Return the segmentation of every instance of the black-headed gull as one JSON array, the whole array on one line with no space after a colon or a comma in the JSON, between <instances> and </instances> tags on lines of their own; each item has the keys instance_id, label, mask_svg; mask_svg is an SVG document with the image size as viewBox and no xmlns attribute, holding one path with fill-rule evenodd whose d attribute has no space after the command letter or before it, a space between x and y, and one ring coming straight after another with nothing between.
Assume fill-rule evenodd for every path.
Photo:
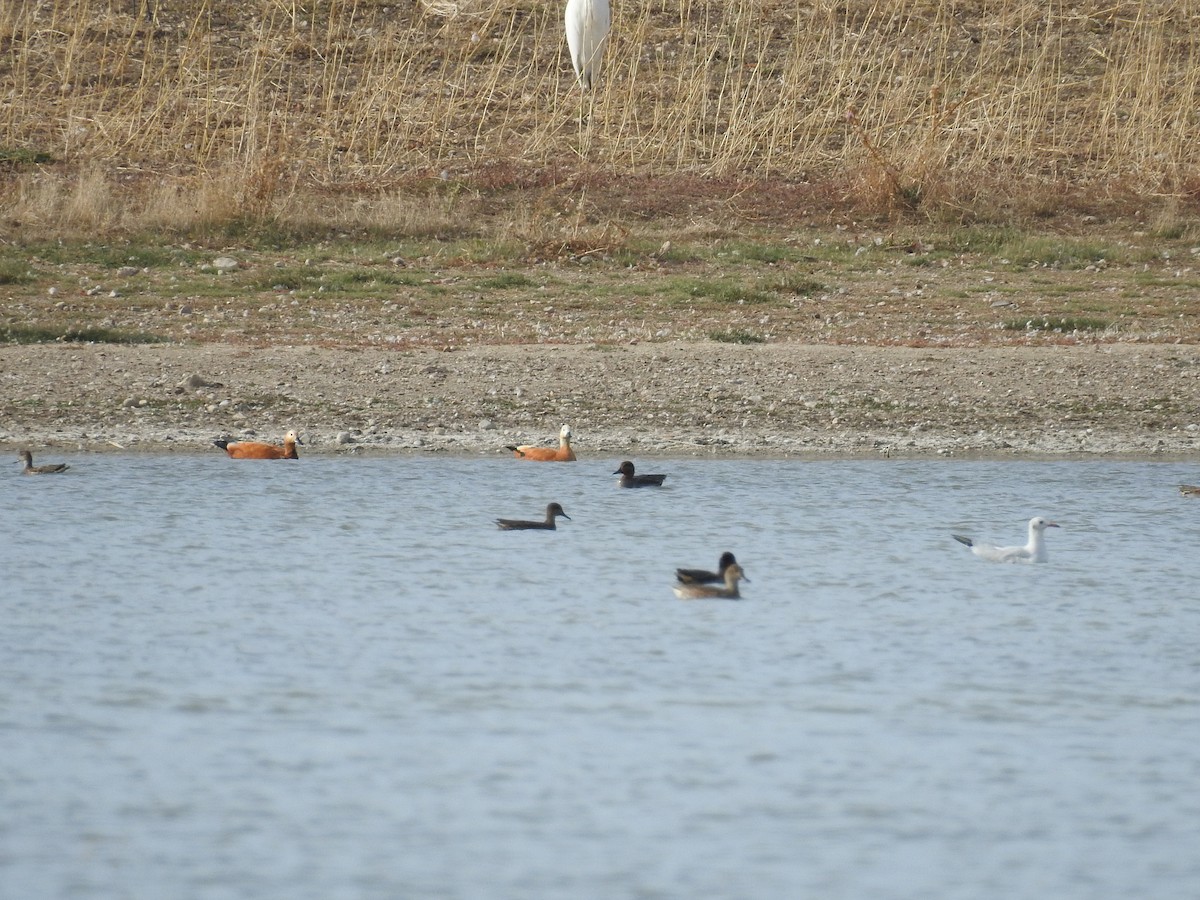
<instances>
[{"instance_id":1,"label":"black-headed gull","mask_svg":"<svg viewBox=\"0 0 1200 900\"><path fill-rule=\"evenodd\" d=\"M1061 526L1042 517L1034 517L1028 523L1028 542L1022 546L1006 546L1002 547L978 542L968 537L957 534L951 535L958 541L971 548L973 553L983 559L998 562L1027 563L1038 563L1046 561L1046 553L1043 536L1044 530L1050 527L1056 528Z\"/></svg>"}]
</instances>

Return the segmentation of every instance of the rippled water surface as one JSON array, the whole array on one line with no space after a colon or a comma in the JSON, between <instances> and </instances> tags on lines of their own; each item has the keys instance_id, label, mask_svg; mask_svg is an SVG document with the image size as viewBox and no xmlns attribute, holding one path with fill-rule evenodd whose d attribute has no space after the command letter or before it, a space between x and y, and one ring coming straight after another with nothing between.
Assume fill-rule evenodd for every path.
<instances>
[{"instance_id":1,"label":"rippled water surface","mask_svg":"<svg viewBox=\"0 0 1200 900\"><path fill-rule=\"evenodd\" d=\"M489 458L306 458L296 463L235 462L218 456L44 456L73 463L65 476L3 478L0 631L0 895L16 898L784 898L1195 898L1200 892L1200 500L1179 497L1176 484L1200 479L1185 463L654 460L638 468L670 473L665 490L620 491L610 474L619 458L542 465ZM752 579L741 602L681 602L670 590L675 565L714 567L724 549L735 551ZM1056 518L1046 566L999 566L976 559L949 532L1018 544L1032 514ZM536 517L554 499L573 517L553 533L498 531L495 515Z\"/></svg>"}]
</instances>

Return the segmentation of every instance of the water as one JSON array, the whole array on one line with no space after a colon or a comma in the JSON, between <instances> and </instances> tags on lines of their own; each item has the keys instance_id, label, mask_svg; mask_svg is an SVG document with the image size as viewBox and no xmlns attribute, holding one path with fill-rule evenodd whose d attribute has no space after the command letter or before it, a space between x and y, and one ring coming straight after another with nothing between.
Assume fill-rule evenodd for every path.
<instances>
[{"instance_id":1,"label":"water","mask_svg":"<svg viewBox=\"0 0 1200 900\"><path fill-rule=\"evenodd\" d=\"M207 456L76 456L67 475L4 480L0 657L0 896L16 898L770 898L1194 898L1200 891L1200 612L1200 501L1178 497L1176 484L1200 478L1183 462L639 461L642 470L669 472L665 490L618 491L610 474L619 458L548 466L485 458L306 458L295 464L238 462ZM677 601L669 590L675 565L712 567L729 548L751 575L741 603ZM975 559L949 532L1016 544L1032 514L1055 517L1047 566L998 566ZM554 533L500 532L493 516L537 517L551 499L574 517Z\"/></svg>"}]
</instances>

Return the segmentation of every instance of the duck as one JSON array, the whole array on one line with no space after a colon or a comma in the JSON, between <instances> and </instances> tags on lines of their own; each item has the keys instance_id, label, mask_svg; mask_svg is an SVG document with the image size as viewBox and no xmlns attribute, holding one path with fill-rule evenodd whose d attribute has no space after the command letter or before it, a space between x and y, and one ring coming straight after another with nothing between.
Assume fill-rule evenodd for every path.
<instances>
[{"instance_id":1,"label":"duck","mask_svg":"<svg viewBox=\"0 0 1200 900\"><path fill-rule=\"evenodd\" d=\"M18 462L24 462L23 474L28 475L35 475L59 473L65 471L69 468L68 464L63 463L34 466L32 460L32 453L28 450L21 450L18 454L19 458Z\"/></svg>"},{"instance_id":2,"label":"duck","mask_svg":"<svg viewBox=\"0 0 1200 900\"><path fill-rule=\"evenodd\" d=\"M572 434L569 424L563 424L559 433L559 448L553 448L530 445L523 445L519 446L507 445L506 449L511 450L516 458L526 459L536 461L558 461L562 462L575 461L576 457L570 445Z\"/></svg>"},{"instance_id":3,"label":"duck","mask_svg":"<svg viewBox=\"0 0 1200 900\"><path fill-rule=\"evenodd\" d=\"M736 559L733 553L727 551L720 556L718 570L714 572L698 569L676 568L676 578L680 583L689 584L706 584L723 582L728 568L736 563Z\"/></svg>"},{"instance_id":4,"label":"duck","mask_svg":"<svg viewBox=\"0 0 1200 900\"><path fill-rule=\"evenodd\" d=\"M495 520L497 525L501 530L556 530L556 517L560 516L569 520L571 519L565 512L560 504L552 501L546 508L546 517L544 521L521 520L500 518Z\"/></svg>"},{"instance_id":5,"label":"duck","mask_svg":"<svg viewBox=\"0 0 1200 900\"><path fill-rule=\"evenodd\" d=\"M976 541L972 538L957 534L951 535L954 539L970 548L975 555L988 561L1010 563L1044 563L1047 557L1043 537L1045 529L1061 527L1056 523L1041 517L1033 517L1028 524L1028 542L1021 546L997 546Z\"/></svg>"},{"instance_id":6,"label":"duck","mask_svg":"<svg viewBox=\"0 0 1200 900\"><path fill-rule=\"evenodd\" d=\"M666 474L635 475L635 467L632 461L623 461L613 475L622 475L619 486L623 488L631 488L655 486L661 486L666 478Z\"/></svg>"},{"instance_id":7,"label":"duck","mask_svg":"<svg viewBox=\"0 0 1200 900\"><path fill-rule=\"evenodd\" d=\"M282 446L256 441L239 441L215 440L213 444L226 452L229 457L237 459L298 459L296 448L297 443L303 445L295 430L289 430L284 437Z\"/></svg>"},{"instance_id":8,"label":"duck","mask_svg":"<svg viewBox=\"0 0 1200 900\"><path fill-rule=\"evenodd\" d=\"M739 580L750 581L739 564L733 563L724 572L724 587L702 584L676 584L673 588L674 593L681 599L740 599L738 584Z\"/></svg>"},{"instance_id":9,"label":"duck","mask_svg":"<svg viewBox=\"0 0 1200 900\"><path fill-rule=\"evenodd\" d=\"M1185 484L1181 484L1179 488L1181 495L1186 496L1200 496L1200 486Z\"/></svg>"}]
</instances>

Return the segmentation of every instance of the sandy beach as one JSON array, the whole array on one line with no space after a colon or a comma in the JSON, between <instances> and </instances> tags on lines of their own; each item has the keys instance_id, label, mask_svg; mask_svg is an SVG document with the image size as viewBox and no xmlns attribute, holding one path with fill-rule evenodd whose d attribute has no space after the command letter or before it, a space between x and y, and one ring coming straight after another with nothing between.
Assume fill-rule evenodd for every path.
<instances>
[{"instance_id":1,"label":"sandy beach","mask_svg":"<svg viewBox=\"0 0 1200 900\"><path fill-rule=\"evenodd\" d=\"M968 348L857 347L795 344L737 345L680 342L613 345L529 345L405 351L278 347L258 349L222 344L130 346L71 344L13 345L0 348L0 374L4 385L0 443L8 448L206 452L220 435L278 440L289 427L300 431L308 453L353 452L504 453L505 443L553 443L560 423L571 423L578 455L936 455L1054 456L1067 455L1200 456L1200 351L1193 345L1116 343L1068 346Z\"/></svg>"}]
</instances>

